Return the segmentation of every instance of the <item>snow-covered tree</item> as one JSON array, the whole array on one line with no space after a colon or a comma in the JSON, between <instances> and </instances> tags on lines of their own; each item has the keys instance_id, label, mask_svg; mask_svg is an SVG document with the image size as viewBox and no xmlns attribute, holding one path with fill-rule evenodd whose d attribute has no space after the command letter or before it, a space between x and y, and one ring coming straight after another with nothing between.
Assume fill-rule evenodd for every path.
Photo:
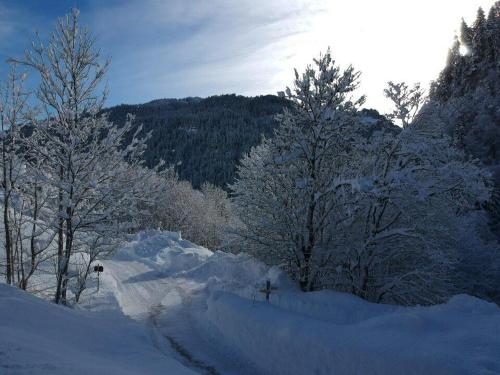
<instances>
[{"instance_id":1,"label":"snow-covered tree","mask_svg":"<svg viewBox=\"0 0 500 375\"><path fill-rule=\"evenodd\" d=\"M1 151L1 167L3 198L3 217L4 245L6 257L6 281L9 285L15 281L14 275L17 252L16 247L16 223L19 210L19 202L15 201L16 191L21 183L24 167L22 155L27 150L23 146L22 127L29 119L29 109L27 102L29 95L25 90L24 83L26 76L25 72L20 73L16 63L12 63L10 69L9 75L1 93L0 113L1 139L0 147Z\"/></svg>"},{"instance_id":2,"label":"snow-covered tree","mask_svg":"<svg viewBox=\"0 0 500 375\"><path fill-rule=\"evenodd\" d=\"M486 19L483 11L479 8L476 20L469 26L463 21L460 34L451 51L453 58L448 60L447 64L431 87L430 102L423 110L425 117L432 117L434 121L419 121L418 127L427 127L434 122L436 130L453 138L454 144L466 153L469 157L479 159L492 174L495 181L495 190L492 200L488 203L490 214L490 225L500 237L500 155L499 134L500 112L500 67L498 63L500 56L500 1L496 1L490 9Z\"/></svg>"},{"instance_id":3,"label":"snow-covered tree","mask_svg":"<svg viewBox=\"0 0 500 375\"><path fill-rule=\"evenodd\" d=\"M228 227L232 225L234 218L230 201L227 192L209 183L204 183L201 188L201 192L203 196L204 216L205 214L204 223L205 221L204 230L205 246L211 249L215 249L221 246Z\"/></svg>"},{"instance_id":4,"label":"snow-covered tree","mask_svg":"<svg viewBox=\"0 0 500 375\"><path fill-rule=\"evenodd\" d=\"M394 104L394 111L386 116L389 118L398 121L401 126L405 128L413 121L424 101L424 93L419 84L415 84L411 88L404 82L395 83L390 81L387 88L384 91L385 96L391 100Z\"/></svg>"},{"instance_id":5,"label":"snow-covered tree","mask_svg":"<svg viewBox=\"0 0 500 375\"><path fill-rule=\"evenodd\" d=\"M144 212L141 216L141 228L146 229L157 229L181 232L184 238L211 249L216 249L221 245L227 228L234 219L229 199L225 191L209 183L204 183L201 190L194 189L188 181L179 180L176 173L171 169L165 173L150 181L157 186L150 204L146 205Z\"/></svg>"},{"instance_id":6,"label":"snow-covered tree","mask_svg":"<svg viewBox=\"0 0 500 375\"><path fill-rule=\"evenodd\" d=\"M46 175L45 184L56 191L53 207L54 216L51 223L57 232L57 276L56 291L54 299L56 303L66 303L71 261L76 253L83 251L81 246L86 246L91 254L99 253L97 238L105 238L107 232L111 236L127 230L137 205L137 197L143 194L140 184L140 175L131 171L141 166L141 155L145 146L145 140L137 137L141 129L135 132L129 145L125 147L125 139L131 137L131 120L119 128L110 123L104 115L100 115L107 91L99 92L105 74L109 65L109 60L101 62L99 51L95 48L94 39L89 30L78 25L79 12L75 9L71 14L59 20L48 45L36 40L21 62L39 74L40 82L37 97L47 117L36 126L36 131L41 140L33 151L34 156L48 160L43 170ZM108 241L104 241L106 250Z\"/></svg>"},{"instance_id":7,"label":"snow-covered tree","mask_svg":"<svg viewBox=\"0 0 500 375\"><path fill-rule=\"evenodd\" d=\"M433 137L418 132L410 127L404 130L398 136L378 134L371 139L368 150L359 172L363 182L356 194L358 198L358 208L352 218L351 225L346 231L342 243L336 243L337 253L332 265L338 272L335 282L337 287L376 302L396 302L402 304L427 304L441 301L457 290L455 277L456 267L463 254L470 250L463 247L463 237L478 238L474 214L478 206L489 199L488 176L474 163L466 162L463 154L450 146L450 139Z\"/></svg>"},{"instance_id":8,"label":"snow-covered tree","mask_svg":"<svg viewBox=\"0 0 500 375\"><path fill-rule=\"evenodd\" d=\"M330 255L328 249L332 239L337 233L328 230L346 219L343 214L338 215L339 208L351 198L350 190L356 176L353 172L358 154L353 150L360 146L359 135L355 131L355 111L365 98L352 99L353 91L357 88L359 74L352 67L342 70L337 66L329 51L317 59L300 75L296 72L293 90L288 87L284 94L294 105L277 119L280 124L272 138L264 140L263 144L253 149L242 161L238 173L238 178L232 188L236 196L235 201L237 212L244 225L244 230L239 233L251 249L268 262L286 264L293 276L297 277L301 288L305 291L314 289L318 272Z\"/></svg>"},{"instance_id":9,"label":"snow-covered tree","mask_svg":"<svg viewBox=\"0 0 500 375\"><path fill-rule=\"evenodd\" d=\"M329 274L335 288L347 291L376 302L395 302L403 304L432 303L444 300L452 293L463 290L464 280L457 276L464 259L492 258L492 248L486 242L488 238L481 237L479 233L485 230L483 221L477 218L485 215L478 208L491 197L491 188L488 174L474 162L468 161L462 151L451 146L451 141L447 136L426 131L429 127L411 126L414 115L408 117L409 113L418 111L418 103L422 101L420 93L413 101L390 84L388 97L392 100L395 108L393 115L407 125L396 137L393 132L380 132L372 135L363 151L363 159L359 166L360 185L356 192L356 206L350 208L353 213L350 223L334 245L336 254L328 268L337 271ZM473 256L469 244L475 242ZM419 118L420 123L433 119Z\"/></svg>"},{"instance_id":10,"label":"snow-covered tree","mask_svg":"<svg viewBox=\"0 0 500 375\"><path fill-rule=\"evenodd\" d=\"M47 204L49 196L48 191L42 189L42 182L43 176L40 170L45 160L34 157L31 151L38 138L33 134L33 127L36 122L35 111L28 103L30 94L26 89L24 83L27 77L26 72L20 72L17 63L12 62L7 80L2 90L2 94L0 110L0 121L2 129L1 156L3 201L4 246L6 255L6 274L8 283L16 284L23 289L27 289L29 280L33 275L41 262L50 258L50 254L46 252L51 241L51 236L48 230L48 226L40 219Z\"/></svg>"},{"instance_id":11,"label":"snow-covered tree","mask_svg":"<svg viewBox=\"0 0 500 375\"><path fill-rule=\"evenodd\" d=\"M388 90L396 108L393 113L406 126L400 133L391 129L369 132L348 95L354 89L357 75L348 70L342 74L327 54L315 61L317 72L310 67L302 77L297 76L294 93L287 89L288 96L296 105L282 116L274 138L265 140L241 161L238 178L233 186L235 207L243 225L238 234L244 241L244 247L264 261L286 267L304 290L328 287L350 292L375 302L394 302L404 304L440 302L459 288L456 273L458 265L467 253L463 238L481 240L476 229L482 225L473 218L482 214L477 209L490 195L487 174L452 146L446 137L432 135L410 125L423 99L418 87L414 91L405 84L392 85Z\"/></svg>"},{"instance_id":12,"label":"snow-covered tree","mask_svg":"<svg viewBox=\"0 0 500 375\"><path fill-rule=\"evenodd\" d=\"M55 191L45 183L44 166L45 160L33 157L28 152L24 157L24 172L17 190L17 197L19 209L15 217L16 239L16 247L20 255L17 265L18 275L18 286L27 291L31 277L35 274L42 263L52 259L54 255L51 248L56 232L51 224L52 213L51 206ZM36 142L36 132L30 136L23 139L24 146L30 149L32 142Z\"/></svg>"}]
</instances>

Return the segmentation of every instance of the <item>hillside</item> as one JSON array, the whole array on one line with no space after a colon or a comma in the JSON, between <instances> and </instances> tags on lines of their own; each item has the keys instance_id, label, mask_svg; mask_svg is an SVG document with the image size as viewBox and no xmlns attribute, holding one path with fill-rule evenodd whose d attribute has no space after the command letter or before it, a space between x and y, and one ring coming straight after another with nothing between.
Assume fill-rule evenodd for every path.
<instances>
[{"instance_id":1,"label":"hillside","mask_svg":"<svg viewBox=\"0 0 500 375\"><path fill-rule=\"evenodd\" d=\"M272 95L253 97L248 97L233 95L223 95L206 98L162 99L139 105L121 105L107 109L110 120L117 124L123 124L128 113L134 115L136 125L142 124L145 132L152 131L152 137L148 144L148 149L145 155L147 166L154 166L161 158L169 164L175 165L181 179L188 180L197 188L205 182L210 182L218 186L224 187L234 180L236 165L242 155L260 142L262 135L270 135L275 126L274 118L287 104L285 100Z\"/></svg>"},{"instance_id":2,"label":"hillside","mask_svg":"<svg viewBox=\"0 0 500 375\"><path fill-rule=\"evenodd\" d=\"M490 10L487 17L482 9L479 9L476 20L472 25L467 25L463 20L460 35L450 50L447 64L432 86L430 94L431 104L437 106L445 130L454 138L456 145L464 149L472 156L479 159L487 166L491 167L500 182L500 171L497 167L500 163L500 147L498 143L500 139L500 40L500 0Z\"/></svg>"},{"instance_id":3,"label":"hillside","mask_svg":"<svg viewBox=\"0 0 500 375\"><path fill-rule=\"evenodd\" d=\"M153 132L145 155L146 163L149 167L156 165L162 158L169 165L174 165L181 179L190 181L195 188L199 188L206 181L223 188L234 181L236 174L236 167L242 155L261 142L262 136L271 136L276 125L275 116L283 111L288 105L285 99L270 95L253 97L248 97L237 95L222 95L205 98L161 99L138 105L120 105L106 110L110 120L116 124L121 125L125 122L128 114L135 116L134 123L137 127L142 124L144 132ZM361 120L367 127L366 136L383 129L398 132L398 128L375 110L364 108L361 112Z\"/></svg>"}]
</instances>

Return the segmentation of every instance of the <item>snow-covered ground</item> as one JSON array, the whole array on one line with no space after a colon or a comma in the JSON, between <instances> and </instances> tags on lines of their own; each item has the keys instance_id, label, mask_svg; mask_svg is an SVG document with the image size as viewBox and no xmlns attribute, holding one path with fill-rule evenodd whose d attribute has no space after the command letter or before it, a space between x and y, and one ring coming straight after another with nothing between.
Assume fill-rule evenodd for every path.
<instances>
[{"instance_id":1,"label":"snow-covered ground","mask_svg":"<svg viewBox=\"0 0 500 375\"><path fill-rule=\"evenodd\" d=\"M95 374L118 375L155 374L191 375L195 373L173 359L172 349L156 336L155 331L126 317L118 311L102 311L98 313L85 311L76 311L50 303L15 288L0 283L0 375L29 375L45 374L66 375L70 374L79 375Z\"/></svg>"},{"instance_id":2,"label":"snow-covered ground","mask_svg":"<svg viewBox=\"0 0 500 375\"><path fill-rule=\"evenodd\" d=\"M409 308L372 304L350 295L328 291L306 294L299 292L276 268L269 269L245 254L235 255L219 252L214 253L183 240L175 233L148 232L137 235L114 260L104 261L103 285L100 300L104 302L114 298L124 313L138 320L149 321L180 353L177 358L201 373L238 374L500 374L500 310L496 305L465 295L456 296L445 305ZM264 286L266 278L279 288L267 304L258 290Z\"/></svg>"},{"instance_id":3,"label":"snow-covered ground","mask_svg":"<svg viewBox=\"0 0 500 375\"><path fill-rule=\"evenodd\" d=\"M8 374L31 374L35 365L39 373L56 373L51 366L58 365L61 373L87 373L180 374L189 373L230 375L291 374L500 374L500 310L496 305L465 295L456 296L444 305L411 308L372 304L350 295L328 291L303 294L275 268L270 269L245 254L235 255L211 251L182 240L177 233L151 232L138 234L114 259L101 262L104 266L99 294L91 287L83 297L81 308L89 311L73 311L52 305L4 286L0 289L0 370L9 368ZM259 290L263 287L267 278L278 288L267 304ZM8 322L8 316L14 316L13 325ZM79 368L70 358L78 358ZM123 314L133 318L136 322L127 319Z\"/></svg>"}]
</instances>

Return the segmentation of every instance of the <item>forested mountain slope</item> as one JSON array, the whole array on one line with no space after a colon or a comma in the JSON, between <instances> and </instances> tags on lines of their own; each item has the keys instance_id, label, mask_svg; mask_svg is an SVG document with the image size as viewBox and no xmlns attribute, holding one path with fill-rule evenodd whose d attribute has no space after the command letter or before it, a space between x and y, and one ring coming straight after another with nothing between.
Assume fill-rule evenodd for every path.
<instances>
[{"instance_id":1,"label":"forested mountain slope","mask_svg":"<svg viewBox=\"0 0 500 375\"><path fill-rule=\"evenodd\" d=\"M147 166L155 166L162 158L168 165L174 165L181 179L190 181L196 189L206 181L223 188L234 181L237 165L242 155L261 142L262 136L271 136L276 125L275 116L283 111L289 105L286 100L272 95L249 97L234 95L221 95L205 98L161 99L138 105L120 105L106 110L111 121L119 125L124 124L128 113L135 116L134 123L138 126L142 124L145 132L153 132L145 155ZM369 136L373 131L390 128L397 133L399 129L374 109L363 109L360 114L367 127L366 135Z\"/></svg>"},{"instance_id":2,"label":"forested mountain slope","mask_svg":"<svg viewBox=\"0 0 500 375\"><path fill-rule=\"evenodd\" d=\"M233 95L222 95L206 98L162 99L139 105L122 105L108 109L110 120L117 124L123 124L128 113L134 115L137 126L141 124L146 132L153 131L145 156L148 166L153 166L162 158L169 164L175 165L181 179L188 180L197 188L207 181L223 187L234 180L236 165L241 156L253 146L260 142L262 135L270 135L275 126L274 116L281 112L287 104L285 100L272 95L253 97L248 97Z\"/></svg>"}]
</instances>

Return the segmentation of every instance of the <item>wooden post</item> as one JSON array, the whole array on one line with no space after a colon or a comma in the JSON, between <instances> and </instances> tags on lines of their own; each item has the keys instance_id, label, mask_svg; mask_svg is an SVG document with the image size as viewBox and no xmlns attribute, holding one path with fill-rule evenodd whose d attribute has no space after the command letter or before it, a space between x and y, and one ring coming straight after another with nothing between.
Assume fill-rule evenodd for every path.
<instances>
[{"instance_id":1,"label":"wooden post","mask_svg":"<svg viewBox=\"0 0 500 375\"><path fill-rule=\"evenodd\" d=\"M262 289L260 289L260 292L265 293L266 297L266 301L269 302L271 292L274 291L275 291L279 288L273 287L272 288L271 283L269 279L267 280L266 281L266 287Z\"/></svg>"}]
</instances>

